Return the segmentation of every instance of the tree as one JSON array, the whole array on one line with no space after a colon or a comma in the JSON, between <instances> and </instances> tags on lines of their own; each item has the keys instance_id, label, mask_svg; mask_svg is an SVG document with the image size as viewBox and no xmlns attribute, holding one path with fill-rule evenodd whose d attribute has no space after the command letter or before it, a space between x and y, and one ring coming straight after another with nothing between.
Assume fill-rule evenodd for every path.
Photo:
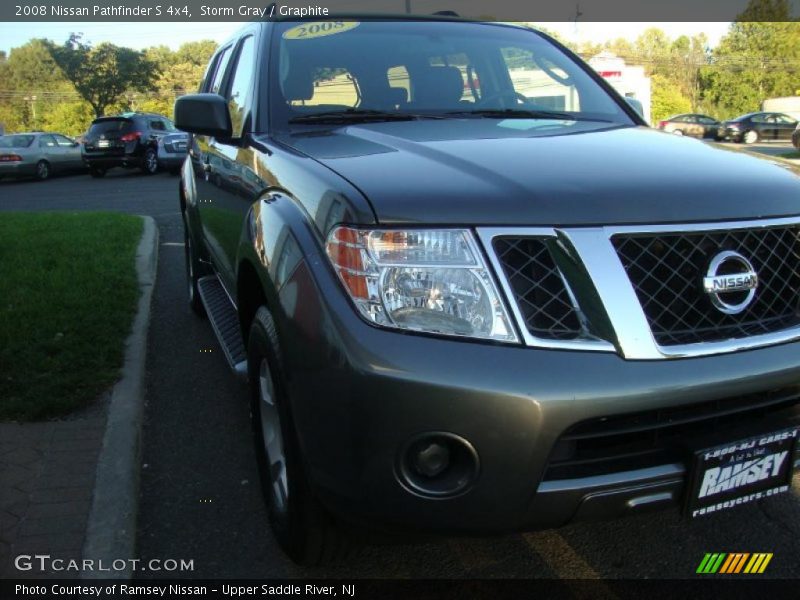
<instances>
[{"instance_id":1,"label":"tree","mask_svg":"<svg viewBox=\"0 0 800 600\"><path fill-rule=\"evenodd\" d=\"M64 75L73 85L82 98L90 104L96 116L102 116L106 108L121 99L126 91L131 90L142 92L154 89L153 84L158 72L155 64L146 58L144 53L127 48L122 48L110 43L103 43L95 47L82 42L80 34L72 34L62 47L49 43L50 53Z\"/></svg>"},{"instance_id":2,"label":"tree","mask_svg":"<svg viewBox=\"0 0 800 600\"><path fill-rule=\"evenodd\" d=\"M751 0L746 9L730 27L729 31L712 54L710 65L703 70L702 77L706 90L706 97L718 105L724 115L734 115L757 110L766 98L778 96L794 95L800 80L800 24L790 21L788 0Z\"/></svg>"},{"instance_id":3,"label":"tree","mask_svg":"<svg viewBox=\"0 0 800 600\"><path fill-rule=\"evenodd\" d=\"M682 94L679 86L662 75L654 73L651 77L651 122L656 123L660 120L675 114L683 113L692 111L691 104L688 98Z\"/></svg>"},{"instance_id":4,"label":"tree","mask_svg":"<svg viewBox=\"0 0 800 600\"><path fill-rule=\"evenodd\" d=\"M673 42L671 48L672 80L677 83L683 95L689 99L691 111L699 111L702 97L701 80L701 70L708 62L710 52L706 35L702 33L692 37L680 36Z\"/></svg>"}]
</instances>

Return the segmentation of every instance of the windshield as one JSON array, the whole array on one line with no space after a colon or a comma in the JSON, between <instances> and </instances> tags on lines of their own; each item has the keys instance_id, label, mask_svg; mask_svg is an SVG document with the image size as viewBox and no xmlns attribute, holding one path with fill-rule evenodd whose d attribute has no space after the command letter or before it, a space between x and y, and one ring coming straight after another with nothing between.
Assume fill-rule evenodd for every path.
<instances>
[{"instance_id":1,"label":"windshield","mask_svg":"<svg viewBox=\"0 0 800 600\"><path fill-rule=\"evenodd\" d=\"M25 148L30 146L34 138L34 135L10 135L6 136L0 137L0 148Z\"/></svg>"},{"instance_id":2,"label":"windshield","mask_svg":"<svg viewBox=\"0 0 800 600\"><path fill-rule=\"evenodd\" d=\"M272 119L278 124L323 121L339 112L348 117L379 120L391 113L422 116L504 118L512 111L524 118L542 119L555 112L554 118L597 121L631 125L632 121L606 91L580 66L538 33L516 27L457 22L377 22L332 21L314 23L278 22L273 38L271 74L280 84L272 87Z\"/></svg>"}]
</instances>

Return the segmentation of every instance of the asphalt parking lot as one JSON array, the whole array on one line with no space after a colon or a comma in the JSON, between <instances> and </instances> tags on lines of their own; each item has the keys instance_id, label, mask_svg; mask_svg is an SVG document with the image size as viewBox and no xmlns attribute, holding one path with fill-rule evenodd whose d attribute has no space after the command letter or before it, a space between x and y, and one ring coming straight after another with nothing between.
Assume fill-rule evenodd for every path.
<instances>
[{"instance_id":1,"label":"asphalt parking lot","mask_svg":"<svg viewBox=\"0 0 800 600\"><path fill-rule=\"evenodd\" d=\"M102 181L83 174L42 181L0 181L0 210L113 210L154 216L160 232L158 276L153 302L148 351L146 415L143 436L142 481L137 545L140 559L193 559L195 571L173 575L202 578L265 577L484 578L547 577L569 578L620 577L677 578L692 577L705 552L774 552L766 577L797 577L800 546L800 485L797 477L791 493L690 522L671 512L639 516L620 521L576 524L560 530L484 539L438 539L414 544L388 540L386 544L370 546L345 565L322 569L302 569L285 560L270 534L257 483L244 390L231 376L208 324L191 314L185 300L182 227L177 198L178 179L167 175L143 176L135 172L113 171ZM141 577L164 575L157 573L139 573Z\"/></svg>"}]
</instances>

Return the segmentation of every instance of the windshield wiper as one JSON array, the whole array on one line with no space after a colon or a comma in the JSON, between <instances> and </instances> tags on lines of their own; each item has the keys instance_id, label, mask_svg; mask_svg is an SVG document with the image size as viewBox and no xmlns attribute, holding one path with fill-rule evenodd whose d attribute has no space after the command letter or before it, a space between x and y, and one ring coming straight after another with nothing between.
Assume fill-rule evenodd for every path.
<instances>
[{"instance_id":1,"label":"windshield wiper","mask_svg":"<svg viewBox=\"0 0 800 600\"><path fill-rule=\"evenodd\" d=\"M441 119L446 117L435 115L430 115L362 109L351 109L353 108L341 111L327 111L293 117L289 119L289 123L347 123L377 121L405 121L423 119L429 118L434 119Z\"/></svg>"},{"instance_id":2,"label":"windshield wiper","mask_svg":"<svg viewBox=\"0 0 800 600\"><path fill-rule=\"evenodd\" d=\"M579 121L612 122L607 120L580 116L564 112L536 110L516 109L479 109L473 110L450 111L444 114L451 115L472 115L485 118L514 119L547 119L560 120Z\"/></svg>"}]
</instances>

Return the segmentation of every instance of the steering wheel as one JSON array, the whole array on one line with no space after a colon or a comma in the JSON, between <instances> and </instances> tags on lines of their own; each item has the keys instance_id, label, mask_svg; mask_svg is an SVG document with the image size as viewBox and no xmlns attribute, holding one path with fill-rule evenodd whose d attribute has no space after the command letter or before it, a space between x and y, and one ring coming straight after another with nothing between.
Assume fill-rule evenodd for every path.
<instances>
[{"instance_id":1,"label":"steering wheel","mask_svg":"<svg viewBox=\"0 0 800 600\"><path fill-rule=\"evenodd\" d=\"M529 99L521 93L514 91L502 91L482 97L478 103L481 107L492 100L513 99L515 104L529 104Z\"/></svg>"}]
</instances>

